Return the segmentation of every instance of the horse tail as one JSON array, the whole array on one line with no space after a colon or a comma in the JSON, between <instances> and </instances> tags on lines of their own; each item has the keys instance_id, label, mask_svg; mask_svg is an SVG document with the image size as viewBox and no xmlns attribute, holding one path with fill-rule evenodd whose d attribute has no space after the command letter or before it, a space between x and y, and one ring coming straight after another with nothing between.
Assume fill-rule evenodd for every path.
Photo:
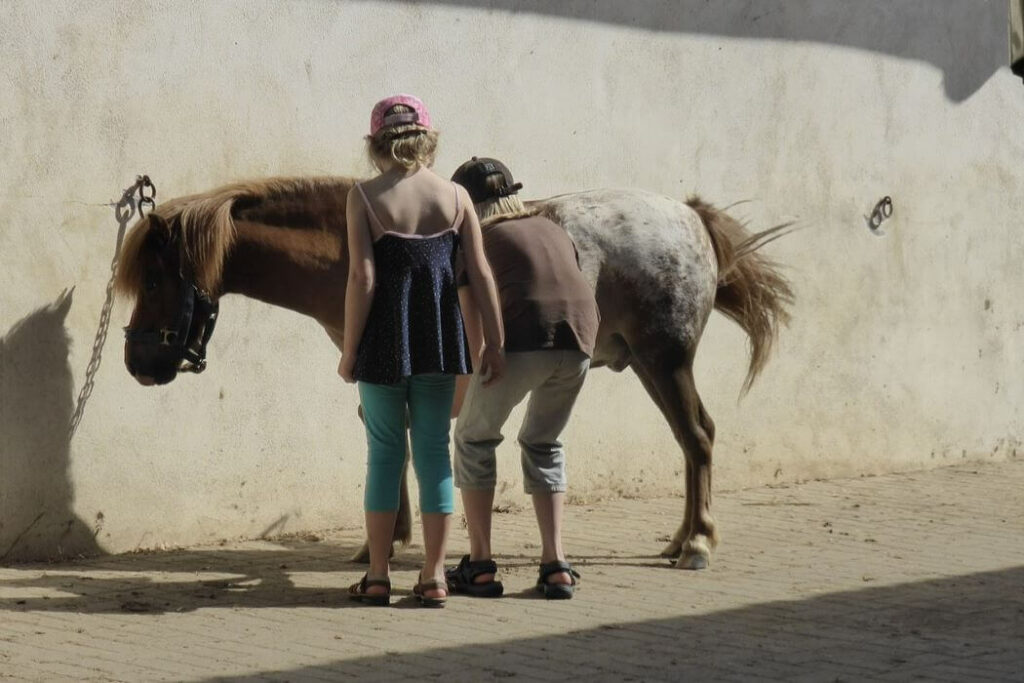
<instances>
[{"instance_id":1,"label":"horse tail","mask_svg":"<svg viewBox=\"0 0 1024 683\"><path fill-rule=\"evenodd\" d=\"M787 324L791 318L788 309L794 302L794 294L788 281L781 273L778 265L758 251L767 244L792 232L792 223L784 223L751 235L738 221L695 195L685 201L700 217L708 232L718 264L718 284L714 307L739 325L747 333L751 347L750 362L741 395L747 392L766 363L781 326Z\"/></svg>"}]
</instances>

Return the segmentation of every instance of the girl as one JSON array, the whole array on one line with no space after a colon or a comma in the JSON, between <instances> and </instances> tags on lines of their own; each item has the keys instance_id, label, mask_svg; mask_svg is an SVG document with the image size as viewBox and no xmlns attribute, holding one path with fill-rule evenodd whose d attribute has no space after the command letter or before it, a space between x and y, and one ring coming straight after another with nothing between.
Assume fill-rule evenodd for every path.
<instances>
[{"instance_id":1,"label":"girl","mask_svg":"<svg viewBox=\"0 0 1024 683\"><path fill-rule=\"evenodd\" d=\"M438 137L424 103L414 96L396 95L378 102L372 113L367 153L380 174L349 191L346 213L350 262L346 299L344 348L338 371L347 382L358 382L369 451L364 505L370 553L370 570L349 591L352 599L380 607L390 604L389 558L398 505L401 474L404 466L407 416L411 434L413 464L419 487L426 559L413 593L423 606L442 607L447 597L443 563L454 502L449 449L449 420L456 376L471 371L454 273L455 254L461 248L474 301L481 309L485 341L480 370L495 382L504 368L502 328L493 277L484 255L479 222L465 190L431 172Z\"/></svg>"}]
</instances>

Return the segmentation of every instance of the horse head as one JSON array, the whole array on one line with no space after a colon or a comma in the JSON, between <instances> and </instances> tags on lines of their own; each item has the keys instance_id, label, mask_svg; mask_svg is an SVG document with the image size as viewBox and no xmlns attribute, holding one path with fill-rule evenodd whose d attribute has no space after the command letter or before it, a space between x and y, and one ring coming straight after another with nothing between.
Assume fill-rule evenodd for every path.
<instances>
[{"instance_id":1,"label":"horse head","mask_svg":"<svg viewBox=\"0 0 1024 683\"><path fill-rule=\"evenodd\" d=\"M125 329L125 362L129 373L145 386L168 384L181 371L200 373L206 367L205 350L217 319L218 305L209 294L198 286L180 231L174 228L177 220L170 222L156 214L152 214L138 228L126 248L119 278L119 287L135 296L135 305L129 324Z\"/></svg>"}]
</instances>

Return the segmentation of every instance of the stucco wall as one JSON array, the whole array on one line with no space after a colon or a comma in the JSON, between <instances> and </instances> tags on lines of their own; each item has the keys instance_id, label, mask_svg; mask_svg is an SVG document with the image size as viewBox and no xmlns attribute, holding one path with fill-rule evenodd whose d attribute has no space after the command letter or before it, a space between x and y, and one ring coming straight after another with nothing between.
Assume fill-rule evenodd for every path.
<instances>
[{"instance_id":1,"label":"stucco wall","mask_svg":"<svg viewBox=\"0 0 1024 683\"><path fill-rule=\"evenodd\" d=\"M336 350L313 321L239 297L226 297L207 372L158 389L138 387L122 367L120 329L130 312L116 305L91 394L84 389L119 231L110 203L143 171L158 183L159 201L243 178L285 174L368 174L361 141L373 101L398 90L424 96L443 135L437 169L445 175L472 153L506 158L534 197L603 186L636 186L681 198L694 191L719 204L753 200L732 209L755 229L795 218L805 229L768 248L788 269L799 299L773 361L747 398L736 402L748 358L742 332L716 314L697 358L699 386L717 425L715 488L926 467L962 460L1014 457L1022 434L1020 212L1024 162L1024 88L1006 67L1006 3L998 0L679 2L440 0L417 2L77 2L52 4L7 0L0 9L0 558L8 560L203 542L360 523L364 447L354 390L335 377ZM680 492L683 460L663 421L631 373L593 372L569 434L573 494L580 499ZM501 448L502 501L522 505L514 439ZM883 195L892 195L896 212L877 235L865 218Z\"/></svg>"}]
</instances>

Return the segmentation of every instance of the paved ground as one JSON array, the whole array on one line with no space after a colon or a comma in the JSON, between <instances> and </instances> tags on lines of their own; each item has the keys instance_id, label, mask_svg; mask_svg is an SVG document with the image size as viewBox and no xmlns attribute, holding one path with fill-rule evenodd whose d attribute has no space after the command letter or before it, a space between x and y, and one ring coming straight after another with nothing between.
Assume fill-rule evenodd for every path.
<instances>
[{"instance_id":1,"label":"paved ground","mask_svg":"<svg viewBox=\"0 0 1024 683\"><path fill-rule=\"evenodd\" d=\"M756 680L1024 680L1024 460L1004 464L944 469L931 472L758 489L718 495L715 505L724 540L709 571L675 571L654 554L681 514L678 500L622 501L569 509L567 548L585 577L576 599L558 604L537 599L531 589L536 549L532 515L526 510L498 515L496 533L508 596L495 602L454 597L445 610L418 610L407 596L390 609L355 607L345 599L344 588L362 573L345 559L359 542L360 530L344 530L315 537L113 557L65 564L0 568L0 679L50 681L407 680ZM401 556L394 580L403 597L414 581L418 546ZM465 548L462 534L456 534L453 557Z\"/></svg>"}]
</instances>

